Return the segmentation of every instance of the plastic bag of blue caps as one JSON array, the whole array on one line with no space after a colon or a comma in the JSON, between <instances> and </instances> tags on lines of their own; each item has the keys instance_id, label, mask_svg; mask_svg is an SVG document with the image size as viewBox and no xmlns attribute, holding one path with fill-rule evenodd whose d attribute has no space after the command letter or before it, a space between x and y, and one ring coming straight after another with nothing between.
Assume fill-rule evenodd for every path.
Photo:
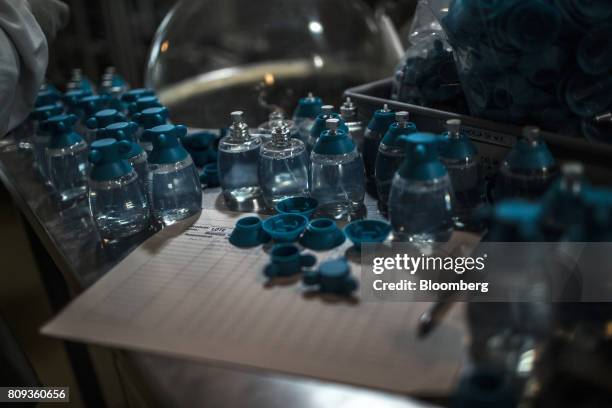
<instances>
[{"instance_id":1,"label":"plastic bag of blue caps","mask_svg":"<svg viewBox=\"0 0 612 408\"><path fill-rule=\"evenodd\" d=\"M604 121L612 106L612 45L609 40L612 35L612 4L608 0L427 0L431 10L438 18L453 49L459 76L472 116L516 124L537 124L547 130L574 136L584 135L590 139L612 142L612 134L601 131L597 121Z\"/></svg>"},{"instance_id":2,"label":"plastic bag of blue caps","mask_svg":"<svg viewBox=\"0 0 612 408\"><path fill-rule=\"evenodd\" d=\"M453 53L437 17L432 11L430 0L420 0L415 13L408 40L411 44L395 70L391 97L395 100L423 106L440 108L453 105L454 109L463 101L461 87L453 58Z\"/></svg>"}]
</instances>

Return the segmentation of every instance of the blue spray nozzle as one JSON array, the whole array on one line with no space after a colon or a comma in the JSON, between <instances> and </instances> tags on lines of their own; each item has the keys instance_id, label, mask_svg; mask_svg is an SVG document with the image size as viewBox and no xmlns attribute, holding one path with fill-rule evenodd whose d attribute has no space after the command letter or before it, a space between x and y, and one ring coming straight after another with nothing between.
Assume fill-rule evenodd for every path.
<instances>
[{"instance_id":1,"label":"blue spray nozzle","mask_svg":"<svg viewBox=\"0 0 612 408\"><path fill-rule=\"evenodd\" d=\"M336 155L351 153L356 147L352 139L348 136L349 132L343 128L347 126L339 119L334 117L326 119L326 126L328 130L322 132L313 149L316 154L327 155Z\"/></svg>"},{"instance_id":2,"label":"blue spray nozzle","mask_svg":"<svg viewBox=\"0 0 612 408\"><path fill-rule=\"evenodd\" d=\"M320 114L321 108L323 104L321 98L317 97L316 98L311 92L308 96L300 99L297 106L293 116L295 118L309 118L314 119Z\"/></svg>"},{"instance_id":3,"label":"blue spray nozzle","mask_svg":"<svg viewBox=\"0 0 612 408\"><path fill-rule=\"evenodd\" d=\"M75 105L82 110L85 118L93 117L96 113L100 111L105 109L108 105L110 98L108 95L94 95L81 98Z\"/></svg>"},{"instance_id":4,"label":"blue spray nozzle","mask_svg":"<svg viewBox=\"0 0 612 408\"><path fill-rule=\"evenodd\" d=\"M135 141L135 134L138 128L137 124L133 122L124 122L113 123L102 129L99 129L97 133L97 138L112 138L121 141L125 141L129 142L131 146L131 150L129 151L128 158L131 158L139 155L145 150Z\"/></svg>"},{"instance_id":5,"label":"blue spray nozzle","mask_svg":"<svg viewBox=\"0 0 612 408\"><path fill-rule=\"evenodd\" d=\"M125 116L121 113L114 109L104 109L97 112L91 118L87 119L86 124L87 128L92 130L97 129L104 128L113 123L120 122L125 122L126 120Z\"/></svg>"},{"instance_id":6,"label":"blue spray nozzle","mask_svg":"<svg viewBox=\"0 0 612 408\"><path fill-rule=\"evenodd\" d=\"M447 174L446 168L438 158L440 143L445 139L441 136L427 133L415 133L408 136L401 136L400 141L406 144L406 157L399 169L398 174L405 179L420 180L425 181L442 177Z\"/></svg>"},{"instance_id":7,"label":"blue spray nozzle","mask_svg":"<svg viewBox=\"0 0 612 408\"><path fill-rule=\"evenodd\" d=\"M183 160L188 157L188 152L184 149L179 140L187 133L187 128L182 125L161 125L145 131L144 135L147 140L151 140L153 144L153 149L149 156L149 163L164 164L176 163Z\"/></svg>"},{"instance_id":8,"label":"blue spray nozzle","mask_svg":"<svg viewBox=\"0 0 612 408\"><path fill-rule=\"evenodd\" d=\"M38 107L34 109L30 116L33 120L41 121L45 121L51 117L59 115L63 112L63 108L61 106L53 104L54 105L47 105Z\"/></svg>"},{"instance_id":9,"label":"blue spray nozzle","mask_svg":"<svg viewBox=\"0 0 612 408\"><path fill-rule=\"evenodd\" d=\"M128 104L135 102L140 98L148 96L154 96L155 94L152 89L144 88L136 88L138 89L133 89L126 92L121 96L121 101Z\"/></svg>"},{"instance_id":10,"label":"blue spray nozzle","mask_svg":"<svg viewBox=\"0 0 612 408\"><path fill-rule=\"evenodd\" d=\"M54 116L41 123L41 129L51 135L51 139L49 145L50 148L57 149L69 147L79 143L83 142L83 138L77 133L72 130L78 119L76 115L69 114L71 115L60 115Z\"/></svg>"},{"instance_id":11,"label":"blue spray nozzle","mask_svg":"<svg viewBox=\"0 0 612 408\"><path fill-rule=\"evenodd\" d=\"M76 90L72 90L65 93L62 98L63 102L70 108L74 108L77 107L77 103L82 99L89 96L92 96L92 92L89 90L84 90L78 89Z\"/></svg>"},{"instance_id":12,"label":"blue spray nozzle","mask_svg":"<svg viewBox=\"0 0 612 408\"><path fill-rule=\"evenodd\" d=\"M395 113L389 109L387 104L385 104L382 109L376 110L369 123L368 124L368 129L377 133L382 134L386 133L389 128L395 119Z\"/></svg>"},{"instance_id":13,"label":"blue spray nozzle","mask_svg":"<svg viewBox=\"0 0 612 408\"><path fill-rule=\"evenodd\" d=\"M89 155L89 160L93 165L90 172L90 179L98 181L103 181L118 178L131 173L133 169L127 160L131 151L132 147L130 142L123 140L120 141L110 138L96 140L92 143Z\"/></svg>"},{"instance_id":14,"label":"blue spray nozzle","mask_svg":"<svg viewBox=\"0 0 612 408\"><path fill-rule=\"evenodd\" d=\"M37 95L35 103L35 106L38 107L55 104L61 101L63 95L54 87L50 86L46 86L45 88L40 90Z\"/></svg>"},{"instance_id":15,"label":"blue spray nozzle","mask_svg":"<svg viewBox=\"0 0 612 408\"><path fill-rule=\"evenodd\" d=\"M134 102L128 103L128 110L131 114L135 114L149 108L156 108L163 107L159 101L156 96L144 96L139 98Z\"/></svg>"},{"instance_id":16,"label":"blue spray nozzle","mask_svg":"<svg viewBox=\"0 0 612 408\"><path fill-rule=\"evenodd\" d=\"M403 111L395 113L394 119L397 121L390 125L381 142L382 143L387 146L399 146L402 142L402 136L405 136L416 133L418 131L416 126L413 122L409 122L408 119L409 115L408 112Z\"/></svg>"},{"instance_id":17,"label":"blue spray nozzle","mask_svg":"<svg viewBox=\"0 0 612 408\"><path fill-rule=\"evenodd\" d=\"M168 121L169 113L168 109L164 107L155 107L151 108L147 108L140 112L136 113L131 118L140 125L144 129L149 129L153 128L157 126L164 125Z\"/></svg>"}]
</instances>

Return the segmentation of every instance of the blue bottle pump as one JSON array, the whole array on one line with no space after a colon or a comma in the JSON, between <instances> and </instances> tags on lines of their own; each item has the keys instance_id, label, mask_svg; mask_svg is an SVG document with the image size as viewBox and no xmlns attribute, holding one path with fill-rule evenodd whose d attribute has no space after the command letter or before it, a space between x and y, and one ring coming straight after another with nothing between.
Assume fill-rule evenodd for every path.
<instances>
[{"instance_id":1,"label":"blue bottle pump","mask_svg":"<svg viewBox=\"0 0 612 408\"><path fill-rule=\"evenodd\" d=\"M114 109L105 109L95 113L94 116L90 117L86 122L87 128L94 131L100 129L102 129L113 123L122 122L126 121L125 115Z\"/></svg>"},{"instance_id":2,"label":"blue bottle pump","mask_svg":"<svg viewBox=\"0 0 612 408\"><path fill-rule=\"evenodd\" d=\"M168 109L164 107L152 107L132 115L132 118L140 127L137 137L138 141L148 154L153 149L152 141L145 135L145 131L154 127L167 124L169 115Z\"/></svg>"},{"instance_id":3,"label":"blue bottle pump","mask_svg":"<svg viewBox=\"0 0 612 408\"><path fill-rule=\"evenodd\" d=\"M387 131L395 119L395 113L389 109L386 103L382 109L376 110L369 123L364 134L364 143L362 152L364 163L366 178L366 187L369 194L377 197L375 178L375 167L376 159L380 142Z\"/></svg>"},{"instance_id":4,"label":"blue bottle pump","mask_svg":"<svg viewBox=\"0 0 612 408\"><path fill-rule=\"evenodd\" d=\"M128 104L128 110L131 115L133 115L146 109L150 108L159 107L163 107L159 101L156 96L143 96L139 98L134 102Z\"/></svg>"},{"instance_id":5,"label":"blue bottle pump","mask_svg":"<svg viewBox=\"0 0 612 408\"><path fill-rule=\"evenodd\" d=\"M339 120L338 129L342 130L348 134L349 130L344 122L338 114L334 112L334 107L331 105L325 105L321 107L321 114L319 114L315 120L311 129L310 134L308 139L305 143L309 151L311 151L321 135L326 129L326 123L327 119L334 118Z\"/></svg>"}]
</instances>

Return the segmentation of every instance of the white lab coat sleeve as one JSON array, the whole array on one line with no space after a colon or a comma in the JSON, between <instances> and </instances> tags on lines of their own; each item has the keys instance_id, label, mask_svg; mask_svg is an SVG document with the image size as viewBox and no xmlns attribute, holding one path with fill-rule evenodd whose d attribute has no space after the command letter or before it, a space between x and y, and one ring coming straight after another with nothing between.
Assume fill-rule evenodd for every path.
<instances>
[{"instance_id":1,"label":"white lab coat sleeve","mask_svg":"<svg viewBox=\"0 0 612 408\"><path fill-rule=\"evenodd\" d=\"M48 62L48 48L47 41L39 25L30 10L28 2L24 0L0 0L0 137L17 126L26 118L31 111L38 91L44 80Z\"/></svg>"}]
</instances>

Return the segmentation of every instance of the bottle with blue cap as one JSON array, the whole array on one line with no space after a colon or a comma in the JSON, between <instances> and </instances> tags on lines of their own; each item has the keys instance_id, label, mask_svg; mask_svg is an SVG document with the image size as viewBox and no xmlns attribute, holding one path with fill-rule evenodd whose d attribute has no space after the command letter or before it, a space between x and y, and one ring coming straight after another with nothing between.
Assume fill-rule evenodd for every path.
<instances>
[{"instance_id":1,"label":"bottle with blue cap","mask_svg":"<svg viewBox=\"0 0 612 408\"><path fill-rule=\"evenodd\" d=\"M115 109L104 109L97 112L90 118L86 119L85 123L88 130L88 140L95 140L100 138L97 134L98 131L104 128L113 123L121 122L125 122L126 120L125 116L121 113Z\"/></svg>"},{"instance_id":2,"label":"bottle with blue cap","mask_svg":"<svg viewBox=\"0 0 612 408\"><path fill-rule=\"evenodd\" d=\"M81 115L78 122L77 121L76 129L90 144L95 138L95 134L90 132L86 124L88 119L95 117L96 113L100 111L108 109L110 98L106 95L93 95L81 98L76 104L80 114Z\"/></svg>"},{"instance_id":3,"label":"bottle with blue cap","mask_svg":"<svg viewBox=\"0 0 612 408\"><path fill-rule=\"evenodd\" d=\"M523 129L523 137L518 140L516 144L508 154L501 165L493 190L493 200L499 200L505 198L516 198L535 199L541 197L552 183L558 172L556 162L545 143L540 136L540 128L529 126Z\"/></svg>"},{"instance_id":4,"label":"bottle with blue cap","mask_svg":"<svg viewBox=\"0 0 612 408\"><path fill-rule=\"evenodd\" d=\"M301 140L291 137L289 127L274 127L271 140L264 143L260 149L259 166L259 180L264 201L268 207L273 208L280 201L292 197L308 196L309 190L308 155L304 144Z\"/></svg>"},{"instance_id":5,"label":"bottle with blue cap","mask_svg":"<svg viewBox=\"0 0 612 408\"><path fill-rule=\"evenodd\" d=\"M137 173L139 182L146 196L146 185L149 173L147 160L148 156L142 147L136 142L135 135L138 128L137 124L133 122L117 122L110 124L103 129L98 130L97 134L97 138L111 138L120 141L124 141L129 142L131 147L126 158Z\"/></svg>"},{"instance_id":6,"label":"bottle with blue cap","mask_svg":"<svg viewBox=\"0 0 612 408\"><path fill-rule=\"evenodd\" d=\"M329 118L326 123L328 130L322 133L311 154L311 196L318 201L320 205L319 209L323 215L333 218L343 218L349 216L362 206L365 194L364 179L364 169L363 162L354 142L349 137L347 131L340 128L340 120L336 118Z\"/></svg>"},{"instance_id":7,"label":"bottle with blue cap","mask_svg":"<svg viewBox=\"0 0 612 408\"><path fill-rule=\"evenodd\" d=\"M121 75L117 73L116 68L111 66L112 67L107 67L101 79L99 90L100 94L105 94L111 96L112 98L119 99L125 92L129 90L129 86L125 80Z\"/></svg>"},{"instance_id":8,"label":"bottle with blue cap","mask_svg":"<svg viewBox=\"0 0 612 408\"><path fill-rule=\"evenodd\" d=\"M307 144L311 129L315 119L320 114L323 103L320 97L315 97L311 92L305 97L300 99L293 115L293 120L298 132L298 138Z\"/></svg>"},{"instance_id":9,"label":"bottle with blue cap","mask_svg":"<svg viewBox=\"0 0 612 408\"><path fill-rule=\"evenodd\" d=\"M148 159L149 165L149 178L147 184L148 195L153 215L156 219L166 225L172 224L179 220L195 215L201 210L202 191L197 170L187 151L181 146L179 139L187 133L187 127L180 125L161 125L145 131L146 136L153 141L153 149Z\"/></svg>"},{"instance_id":10,"label":"bottle with blue cap","mask_svg":"<svg viewBox=\"0 0 612 408\"><path fill-rule=\"evenodd\" d=\"M136 101L128 104L127 107L129 114L133 116L134 115L145 110L145 109L157 107L163 107L159 101L156 96L152 95L150 96L143 96L139 97Z\"/></svg>"},{"instance_id":11,"label":"bottle with blue cap","mask_svg":"<svg viewBox=\"0 0 612 408\"><path fill-rule=\"evenodd\" d=\"M50 132L51 136L49 143L45 151L47 159L50 182L62 202L70 202L85 195L87 191L88 153L88 146L81 136L73 130L77 120L76 115L60 115L52 117L43 123L44 130Z\"/></svg>"},{"instance_id":12,"label":"bottle with blue cap","mask_svg":"<svg viewBox=\"0 0 612 408\"><path fill-rule=\"evenodd\" d=\"M35 102L35 107L39 107L48 105L61 104L62 95L57 88L50 84L44 83L41 87L37 95Z\"/></svg>"},{"instance_id":13,"label":"bottle with blue cap","mask_svg":"<svg viewBox=\"0 0 612 408\"><path fill-rule=\"evenodd\" d=\"M461 131L461 119L449 119L446 123L447 132L440 148L440 159L447 168L454 192L454 200L453 204L454 212L454 220L456 227L463 228L473 225L472 212L484 202L484 183L477 149L467 135Z\"/></svg>"},{"instance_id":14,"label":"bottle with blue cap","mask_svg":"<svg viewBox=\"0 0 612 408\"><path fill-rule=\"evenodd\" d=\"M347 126L350 136L354 142L357 146L359 153L363 152L363 148L364 130L363 123L358 119L357 114L357 110L356 106L349 96L348 96L342 105L341 104L340 111L341 118Z\"/></svg>"},{"instance_id":15,"label":"bottle with blue cap","mask_svg":"<svg viewBox=\"0 0 612 408\"><path fill-rule=\"evenodd\" d=\"M66 108L66 113L75 115L80 118L84 115L82 108L78 104L84 97L92 96L92 92L87 90L75 89L76 90L67 91L62 97L63 104Z\"/></svg>"},{"instance_id":16,"label":"bottle with blue cap","mask_svg":"<svg viewBox=\"0 0 612 408\"><path fill-rule=\"evenodd\" d=\"M395 114L389 109L386 103L382 109L377 110L372 117L365 131L363 148L362 152L365 170L366 182L366 188L369 194L377 196L375 177L375 164L380 142L395 119Z\"/></svg>"},{"instance_id":17,"label":"bottle with blue cap","mask_svg":"<svg viewBox=\"0 0 612 408\"><path fill-rule=\"evenodd\" d=\"M220 140L218 150L218 158L219 178L225 200L228 205L233 206L238 203L252 201L261 195L260 183L258 173L260 154L261 140L259 136L251 135L247 124L244 120L242 111L231 112L232 123L229 134Z\"/></svg>"},{"instance_id":18,"label":"bottle with blue cap","mask_svg":"<svg viewBox=\"0 0 612 408\"><path fill-rule=\"evenodd\" d=\"M92 93L96 91L92 81L88 77L84 75L81 69L77 68L72 70L71 77L66 86L66 91L80 90Z\"/></svg>"},{"instance_id":19,"label":"bottle with blue cap","mask_svg":"<svg viewBox=\"0 0 612 408\"><path fill-rule=\"evenodd\" d=\"M334 112L334 107L331 105L325 105L321 107L321 113L318 115L313 124L308 138L305 143L310 153L317 142L322 133L326 130L326 123L327 119L334 118L339 120L338 128L349 134L349 130L348 128L342 119L341 116Z\"/></svg>"},{"instance_id":20,"label":"bottle with blue cap","mask_svg":"<svg viewBox=\"0 0 612 408\"><path fill-rule=\"evenodd\" d=\"M34 165L42 177L45 183L50 184L50 181L48 169L48 162L46 154L46 149L49 144L51 136L44 126L41 126L42 123L50 118L61 114L64 109L59 105L49 105L36 108L30 116L31 127L33 135L32 139L33 145Z\"/></svg>"},{"instance_id":21,"label":"bottle with blue cap","mask_svg":"<svg viewBox=\"0 0 612 408\"><path fill-rule=\"evenodd\" d=\"M149 140L145 135L146 130L154 128L154 127L164 125L168 123L169 110L164 107L154 107L152 108L148 108L131 116L132 120L139 125L139 129L136 135L136 139L147 153L151 152L153 147L152 140Z\"/></svg>"},{"instance_id":22,"label":"bottle with blue cap","mask_svg":"<svg viewBox=\"0 0 612 408\"><path fill-rule=\"evenodd\" d=\"M132 144L126 140L118 141L109 137L92 142L89 157L91 167L89 185L89 207L102 239L110 243L143 231L149 225L149 208L147 200L139 182L137 173L127 160L132 151Z\"/></svg>"},{"instance_id":23,"label":"bottle with blue cap","mask_svg":"<svg viewBox=\"0 0 612 408\"><path fill-rule=\"evenodd\" d=\"M128 108L129 105L135 102L140 98L146 96L154 96L155 94L152 89L144 88L137 88L128 90L121 95L120 100L123 107L123 113L129 113Z\"/></svg>"},{"instance_id":24,"label":"bottle with blue cap","mask_svg":"<svg viewBox=\"0 0 612 408\"><path fill-rule=\"evenodd\" d=\"M400 111L395 114L396 122L390 126L379 145L375 168L375 176L378 199L378 207L382 213L386 215L388 211L388 203L391 186L395 173L403 162L406 155L406 149L402 141L400 140L402 136L410 135L417 132L416 124L408 121L409 117L409 113L405 111Z\"/></svg>"},{"instance_id":25,"label":"bottle with blue cap","mask_svg":"<svg viewBox=\"0 0 612 408\"><path fill-rule=\"evenodd\" d=\"M438 157L438 149L439 137L433 134L421 133L416 133L409 136L401 136L406 145L406 157L393 179L389 200L389 219L393 228L395 239L399 241L424 242L447 242L453 231L452 185L447 170Z\"/></svg>"}]
</instances>

